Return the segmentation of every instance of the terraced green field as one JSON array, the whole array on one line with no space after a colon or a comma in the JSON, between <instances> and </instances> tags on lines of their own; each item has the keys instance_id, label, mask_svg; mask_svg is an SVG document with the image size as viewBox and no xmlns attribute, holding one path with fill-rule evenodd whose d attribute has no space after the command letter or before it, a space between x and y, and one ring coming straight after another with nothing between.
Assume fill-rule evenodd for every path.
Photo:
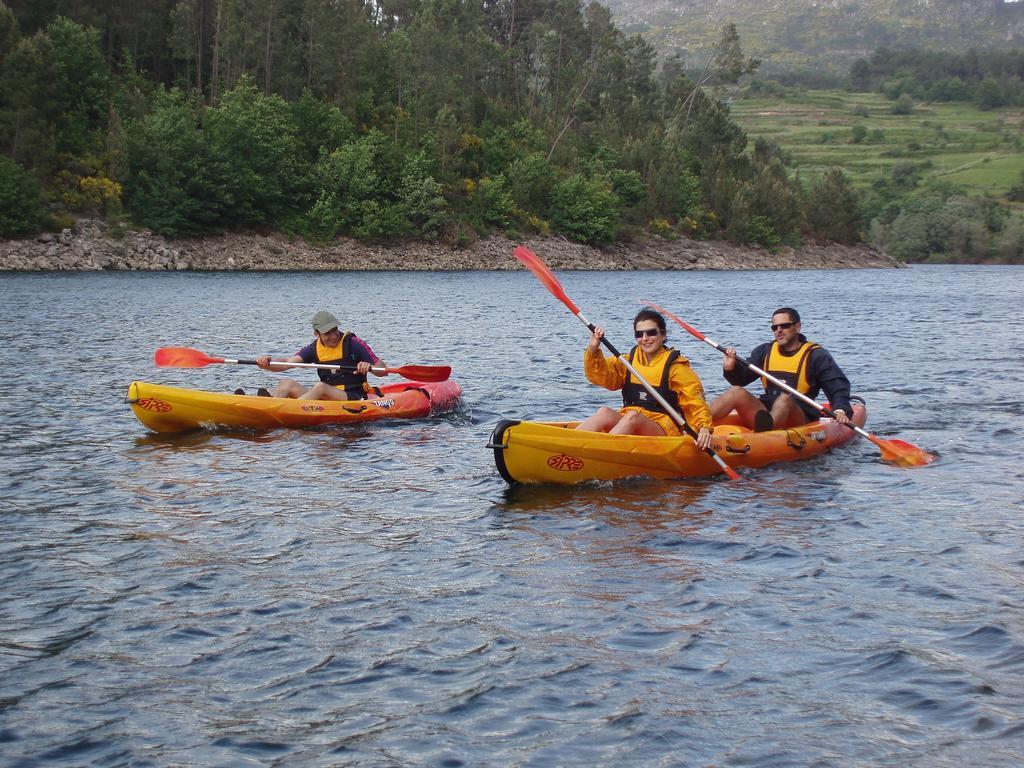
<instances>
[{"instance_id":1,"label":"terraced green field","mask_svg":"<svg viewBox=\"0 0 1024 768\"><path fill-rule=\"evenodd\" d=\"M895 165L913 163L923 186L943 180L963 186L970 193L1005 200L1006 194L1024 173L1024 109L984 111L959 103L916 104L911 115L896 115L891 112L893 103L881 95L828 91L803 91L790 97L734 98L729 102L732 115L754 141L757 137L771 138L793 155L794 162L805 180L835 166L843 168L857 186L866 186L879 176L889 177ZM854 139L854 126L862 126L867 133L858 143Z\"/></svg>"}]
</instances>

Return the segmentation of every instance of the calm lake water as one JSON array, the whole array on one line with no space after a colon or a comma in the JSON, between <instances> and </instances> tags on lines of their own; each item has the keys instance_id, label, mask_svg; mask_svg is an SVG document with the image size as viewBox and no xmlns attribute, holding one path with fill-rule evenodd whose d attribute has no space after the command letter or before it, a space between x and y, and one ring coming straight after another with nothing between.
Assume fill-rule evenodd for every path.
<instances>
[{"instance_id":1,"label":"calm lake water","mask_svg":"<svg viewBox=\"0 0 1024 768\"><path fill-rule=\"evenodd\" d=\"M801 309L807 334L832 350L869 406L868 430L940 453L935 465L909 470L887 465L864 439L820 459L748 472L744 481L630 482L570 488L507 488L484 445L499 418L577 418L618 397L587 384L581 371L586 329L528 273L138 274L2 275L0 479L0 763L6 766L272 765L277 766L1018 766L1024 762L1024 391L1024 267L917 267L905 270L705 273L560 273L566 292L618 347L627 349L638 298L653 299L716 339L746 351L766 338L770 311L786 303ZM122 400L131 379L220 390L271 385L272 375L247 366L155 369L154 349L175 344L233 357L291 353L309 338L308 317L319 308L332 309L392 364L450 364L465 393L461 410L435 419L311 430L155 436L139 424ZM711 395L721 391L720 355L680 331L671 340L693 361Z\"/></svg>"}]
</instances>

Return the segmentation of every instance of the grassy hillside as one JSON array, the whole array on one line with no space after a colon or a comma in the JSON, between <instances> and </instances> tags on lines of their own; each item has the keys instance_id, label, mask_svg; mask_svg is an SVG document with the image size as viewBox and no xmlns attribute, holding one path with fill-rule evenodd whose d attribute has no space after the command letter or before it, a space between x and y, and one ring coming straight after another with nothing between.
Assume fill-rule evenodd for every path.
<instances>
[{"instance_id":1,"label":"grassy hillside","mask_svg":"<svg viewBox=\"0 0 1024 768\"><path fill-rule=\"evenodd\" d=\"M959 51L1024 45L1024 3L999 0L610 0L605 3L612 11L618 25L627 31L640 33L662 54L682 53L691 64L699 64L719 37L724 23L735 22L746 52L764 61L763 73L813 67L844 74L855 58L868 56L876 47L916 47Z\"/></svg>"},{"instance_id":2,"label":"grassy hillside","mask_svg":"<svg viewBox=\"0 0 1024 768\"><path fill-rule=\"evenodd\" d=\"M754 141L758 136L772 139L791 154L795 165L806 179L834 165L843 168L857 186L865 187L878 177L892 178L895 167L912 165L923 187L941 180L963 186L970 193L1004 200L1008 191L1024 171L1024 110L981 111L967 104L917 104L910 115L892 115L892 102L879 95L828 91L800 91L784 97L730 99L732 115ZM863 126L863 140L855 142L855 126Z\"/></svg>"}]
</instances>

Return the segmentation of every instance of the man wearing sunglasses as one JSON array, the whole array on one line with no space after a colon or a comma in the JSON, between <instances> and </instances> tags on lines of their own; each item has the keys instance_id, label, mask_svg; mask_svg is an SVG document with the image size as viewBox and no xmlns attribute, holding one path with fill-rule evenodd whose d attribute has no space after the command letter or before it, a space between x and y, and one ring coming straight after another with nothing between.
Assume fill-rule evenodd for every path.
<instances>
[{"instance_id":1,"label":"man wearing sunglasses","mask_svg":"<svg viewBox=\"0 0 1024 768\"><path fill-rule=\"evenodd\" d=\"M339 327L339 320L330 312L322 310L313 315L312 322L315 340L298 351L295 355L285 358L272 358L268 354L256 359L257 365L265 370L282 371L291 367L288 363L320 363L346 365L338 370L316 369L321 381L309 388L291 379L282 379L270 396L311 400L350 400L365 399L370 388L367 382L367 375L373 367L386 367L385 363L379 359L367 343L351 332L342 332Z\"/></svg>"},{"instance_id":2,"label":"man wearing sunglasses","mask_svg":"<svg viewBox=\"0 0 1024 768\"><path fill-rule=\"evenodd\" d=\"M800 314L794 308L784 307L773 312L770 326L775 340L756 346L746 361L761 368L814 400L822 390L839 422L848 423L853 412L850 400L850 382L826 349L808 340L801 332ZM736 349L728 348L723 359L723 376L733 386L710 404L712 416L717 421L735 410L748 426L759 432L777 428L796 427L820 418L820 413L767 380L763 380L765 393L756 397L743 387L760 377L748 368L737 364Z\"/></svg>"}]
</instances>

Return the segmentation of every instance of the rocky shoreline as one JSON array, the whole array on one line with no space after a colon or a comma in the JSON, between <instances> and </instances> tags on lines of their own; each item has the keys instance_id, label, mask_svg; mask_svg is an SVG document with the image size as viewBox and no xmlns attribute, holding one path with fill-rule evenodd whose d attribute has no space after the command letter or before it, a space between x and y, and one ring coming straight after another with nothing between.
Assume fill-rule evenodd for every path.
<instances>
[{"instance_id":1,"label":"rocky shoreline","mask_svg":"<svg viewBox=\"0 0 1024 768\"><path fill-rule=\"evenodd\" d=\"M496 235L461 247L415 241L377 245L343 238L325 246L314 246L301 239L275 234L235 233L191 239L168 239L144 230L132 230L114 235L103 221L82 218L70 229L19 240L0 240L0 271L362 271L444 271L521 269L511 253L518 242ZM867 246L809 245L798 249L782 248L773 253L759 247L739 246L721 241L669 240L653 237L637 242L621 243L599 248L570 242L558 236L523 240L553 268L565 270L717 270L895 268L901 266L894 258Z\"/></svg>"}]
</instances>

